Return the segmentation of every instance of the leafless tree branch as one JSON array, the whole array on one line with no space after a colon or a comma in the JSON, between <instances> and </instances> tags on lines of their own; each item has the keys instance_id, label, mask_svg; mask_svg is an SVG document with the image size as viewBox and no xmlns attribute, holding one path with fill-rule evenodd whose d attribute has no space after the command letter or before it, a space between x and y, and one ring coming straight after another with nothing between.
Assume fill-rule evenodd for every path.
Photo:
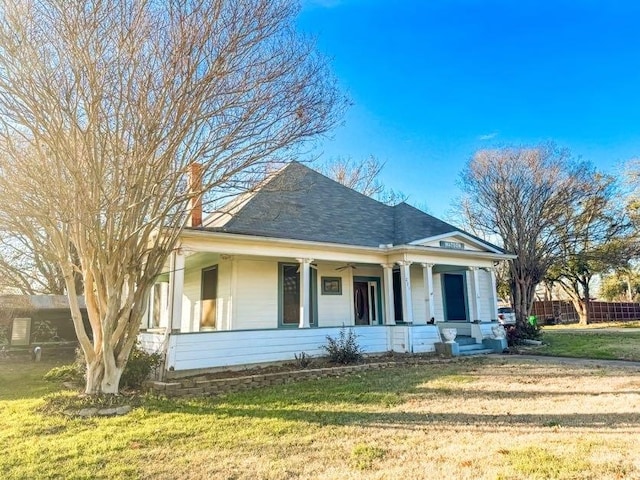
<instances>
[{"instance_id":1,"label":"leafless tree branch","mask_svg":"<svg viewBox=\"0 0 640 480\"><path fill-rule=\"evenodd\" d=\"M91 0L83 3L58 0L4 0L0 7L0 222L2 230L25 236L38 232L43 241L36 249L60 270L70 299L76 331L88 363L87 393L117 392L120 375L129 354L151 288L186 223L189 200L204 194L220 195L237 188L273 162L285 162L294 157L301 143L327 131L336 121L344 105L324 60L314 52L313 43L294 32L296 5L286 0L167 0L159 3L142 0ZM85 332L76 299L78 274L82 280L92 332ZM202 189L188 189L187 174L193 161L202 164Z\"/></svg>"}]
</instances>

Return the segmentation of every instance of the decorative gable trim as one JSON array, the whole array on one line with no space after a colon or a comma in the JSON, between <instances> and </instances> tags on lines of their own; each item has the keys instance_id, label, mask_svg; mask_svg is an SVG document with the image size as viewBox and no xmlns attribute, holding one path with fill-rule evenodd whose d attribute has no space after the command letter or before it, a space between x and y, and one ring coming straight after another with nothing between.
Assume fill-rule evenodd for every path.
<instances>
[{"instance_id":1,"label":"decorative gable trim","mask_svg":"<svg viewBox=\"0 0 640 480\"><path fill-rule=\"evenodd\" d=\"M458 230L410 242L409 245L418 246L426 246L430 243L439 242L441 243L446 242L453 237L465 240L468 243L477 247L485 251L489 251L495 253L503 253L500 249L493 245L482 241L472 236ZM451 246L452 251L458 249L452 246ZM448 247L440 245L439 249ZM457 243L456 241L451 243Z\"/></svg>"}]
</instances>

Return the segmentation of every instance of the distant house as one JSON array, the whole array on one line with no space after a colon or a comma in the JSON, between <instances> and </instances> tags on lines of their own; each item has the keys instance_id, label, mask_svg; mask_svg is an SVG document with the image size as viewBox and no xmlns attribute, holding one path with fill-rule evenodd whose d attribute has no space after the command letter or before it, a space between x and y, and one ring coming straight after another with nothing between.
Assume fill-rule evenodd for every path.
<instances>
[{"instance_id":1,"label":"distant house","mask_svg":"<svg viewBox=\"0 0 640 480\"><path fill-rule=\"evenodd\" d=\"M0 295L0 338L4 337L11 346L26 346L36 343L51 341L73 341L77 339L71 316L67 297L63 295ZM86 320L86 311L83 298L79 298L82 313Z\"/></svg>"},{"instance_id":2,"label":"distant house","mask_svg":"<svg viewBox=\"0 0 640 480\"><path fill-rule=\"evenodd\" d=\"M335 336L342 326L355 329L362 347L367 353L433 351L442 327L454 326L460 335L479 343L491 330L491 321L498 319L494 264L510 257L497 247L404 203L390 207L344 186L299 163L293 163L276 173L255 192L243 195L204 220L203 224L185 229L166 274L160 278L153 293L141 340L151 348L165 343L168 370L181 371L292 359L295 353L322 354L327 335ZM163 336L168 327L171 334Z\"/></svg>"}]
</instances>

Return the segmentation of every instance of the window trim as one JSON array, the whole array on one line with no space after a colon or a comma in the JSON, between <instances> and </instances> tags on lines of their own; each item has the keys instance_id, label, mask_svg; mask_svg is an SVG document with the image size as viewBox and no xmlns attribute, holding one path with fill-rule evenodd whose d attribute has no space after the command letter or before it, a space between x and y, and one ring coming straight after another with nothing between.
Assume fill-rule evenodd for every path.
<instances>
[{"instance_id":1,"label":"window trim","mask_svg":"<svg viewBox=\"0 0 640 480\"><path fill-rule=\"evenodd\" d=\"M283 289L284 283L284 266L290 266L301 267L301 264L294 262L278 262L278 283L277 287L278 309L278 328L300 328L299 323L283 323L284 301ZM318 326L318 285L317 270L314 268L310 268L310 327L314 328ZM297 285L301 285L299 281ZM300 273L298 270L298 276Z\"/></svg>"},{"instance_id":2,"label":"window trim","mask_svg":"<svg viewBox=\"0 0 640 480\"><path fill-rule=\"evenodd\" d=\"M216 272L215 291L215 297L213 300L217 303L218 296L219 278L219 272L218 263L201 269L200 276L200 313L199 317L198 326L199 331L205 328L205 331L212 330L218 330L218 324L217 304L215 310L214 327L208 327L203 327L202 323L203 319L203 305L205 300L204 295L204 277L206 272L214 271Z\"/></svg>"},{"instance_id":3,"label":"window trim","mask_svg":"<svg viewBox=\"0 0 640 480\"><path fill-rule=\"evenodd\" d=\"M375 300L377 308L378 318L376 323L367 326L372 326L385 325L385 313L383 309L381 282L381 278L376 276L353 276L353 282L376 282L376 287L377 297ZM354 314L354 324L355 322L355 315L354 298L352 298L350 304L351 304L351 308Z\"/></svg>"}]
</instances>

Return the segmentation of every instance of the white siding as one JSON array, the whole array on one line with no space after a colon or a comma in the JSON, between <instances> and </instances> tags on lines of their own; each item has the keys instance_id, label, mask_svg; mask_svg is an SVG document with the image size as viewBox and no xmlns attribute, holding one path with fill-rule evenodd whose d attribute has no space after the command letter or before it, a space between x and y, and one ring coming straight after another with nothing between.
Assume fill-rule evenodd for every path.
<instances>
[{"instance_id":1,"label":"white siding","mask_svg":"<svg viewBox=\"0 0 640 480\"><path fill-rule=\"evenodd\" d=\"M367 277L377 277L382 278L383 274L382 267L359 266L355 269L352 269L354 276Z\"/></svg>"},{"instance_id":2,"label":"white siding","mask_svg":"<svg viewBox=\"0 0 640 480\"><path fill-rule=\"evenodd\" d=\"M219 261L218 268L217 302L216 319L216 330L232 330L232 317L233 313L232 302L232 289L231 291L232 280L233 262L227 259Z\"/></svg>"},{"instance_id":3,"label":"white siding","mask_svg":"<svg viewBox=\"0 0 640 480\"><path fill-rule=\"evenodd\" d=\"M143 350L149 353L154 353L161 352L163 345L164 338L164 334L153 333L147 332L142 332L138 334L138 340Z\"/></svg>"},{"instance_id":4,"label":"white siding","mask_svg":"<svg viewBox=\"0 0 640 480\"><path fill-rule=\"evenodd\" d=\"M182 311L181 332L192 332L199 331L201 311L201 268L186 270L184 276L184 281L182 301Z\"/></svg>"},{"instance_id":5,"label":"white siding","mask_svg":"<svg viewBox=\"0 0 640 480\"><path fill-rule=\"evenodd\" d=\"M318 299L318 322L320 327L340 326L353 324L352 314L351 287L351 276L343 270L339 271L335 271L336 266L319 264L317 269L318 287L317 297ZM322 277L340 277L342 282L342 295L322 295L321 290Z\"/></svg>"},{"instance_id":6,"label":"white siding","mask_svg":"<svg viewBox=\"0 0 640 480\"><path fill-rule=\"evenodd\" d=\"M419 326L415 326L410 329L411 339L411 353L423 353L435 351L435 342L441 342L441 339L438 327L434 325L421 325Z\"/></svg>"},{"instance_id":7,"label":"white siding","mask_svg":"<svg viewBox=\"0 0 640 480\"><path fill-rule=\"evenodd\" d=\"M212 264L196 268L185 270L182 303L183 301L181 328L181 332L196 332L200 330L201 307L201 286L202 270L216 265ZM216 329L221 330L230 329L230 321L232 313L230 309L231 305L231 283L232 261L221 261L218 265L218 273L216 323Z\"/></svg>"},{"instance_id":8,"label":"white siding","mask_svg":"<svg viewBox=\"0 0 640 480\"><path fill-rule=\"evenodd\" d=\"M490 272L480 269L479 272L480 307L480 311L479 318L484 321L495 319L495 310L492 305L493 301L493 296L491 292L491 287L492 289Z\"/></svg>"},{"instance_id":9,"label":"white siding","mask_svg":"<svg viewBox=\"0 0 640 480\"><path fill-rule=\"evenodd\" d=\"M410 352L410 348L409 327L403 326L395 326L397 327L392 327L389 333L391 338L391 350L395 352L404 353Z\"/></svg>"},{"instance_id":10,"label":"white siding","mask_svg":"<svg viewBox=\"0 0 640 480\"><path fill-rule=\"evenodd\" d=\"M420 265L413 265L410 269L413 316L415 323L426 323L428 319L426 317L425 291L424 284L423 267Z\"/></svg>"},{"instance_id":11,"label":"white siding","mask_svg":"<svg viewBox=\"0 0 640 480\"><path fill-rule=\"evenodd\" d=\"M293 360L294 354L304 352L312 356L319 356L327 354L321 347L326 344L326 336L338 337L341 328L311 328L309 329L275 329L269 330L204 332L173 335L170 339L167 360L167 368L177 371L222 367L269 362ZM365 353L382 353L387 351L389 329L394 327L377 326L379 327L355 327L358 342Z\"/></svg>"},{"instance_id":12,"label":"white siding","mask_svg":"<svg viewBox=\"0 0 640 480\"><path fill-rule=\"evenodd\" d=\"M233 308L234 316L232 328L236 330L241 329L256 329L277 328L278 324L278 263L274 261L247 260L239 259L236 264L235 295Z\"/></svg>"},{"instance_id":13,"label":"white siding","mask_svg":"<svg viewBox=\"0 0 640 480\"><path fill-rule=\"evenodd\" d=\"M441 274L437 273L433 273L434 291L434 306L435 318L438 323L444 321L444 307L443 294L442 281Z\"/></svg>"}]
</instances>

